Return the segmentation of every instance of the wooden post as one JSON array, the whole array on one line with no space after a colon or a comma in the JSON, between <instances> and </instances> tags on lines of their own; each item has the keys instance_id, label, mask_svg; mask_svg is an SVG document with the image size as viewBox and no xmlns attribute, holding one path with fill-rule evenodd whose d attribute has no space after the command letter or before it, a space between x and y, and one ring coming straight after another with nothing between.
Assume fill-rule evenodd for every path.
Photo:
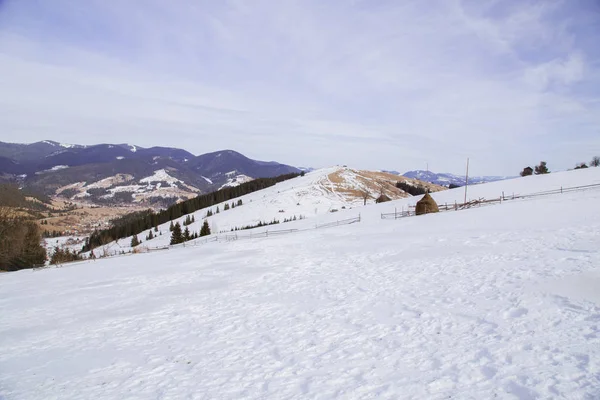
<instances>
[{"instance_id":1,"label":"wooden post","mask_svg":"<svg viewBox=\"0 0 600 400\"><path fill-rule=\"evenodd\" d=\"M465 190L464 203L468 202L467 201L467 197L468 179L469 162L469 158L467 158L466 172L465 183Z\"/></svg>"}]
</instances>

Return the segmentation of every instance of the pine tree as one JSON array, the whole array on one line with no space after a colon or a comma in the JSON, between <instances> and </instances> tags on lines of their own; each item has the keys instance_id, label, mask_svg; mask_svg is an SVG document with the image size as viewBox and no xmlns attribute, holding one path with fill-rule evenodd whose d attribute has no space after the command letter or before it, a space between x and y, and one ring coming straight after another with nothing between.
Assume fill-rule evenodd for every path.
<instances>
[{"instance_id":1,"label":"pine tree","mask_svg":"<svg viewBox=\"0 0 600 400\"><path fill-rule=\"evenodd\" d=\"M231 209L230 208L229 204L227 203L225 203L224 207L224 211L227 210Z\"/></svg>"},{"instance_id":2,"label":"pine tree","mask_svg":"<svg viewBox=\"0 0 600 400\"><path fill-rule=\"evenodd\" d=\"M192 239L190 232L187 226L186 227L183 234L183 239L184 241L188 241Z\"/></svg>"},{"instance_id":3,"label":"pine tree","mask_svg":"<svg viewBox=\"0 0 600 400\"><path fill-rule=\"evenodd\" d=\"M159 225L155 225L154 227L154 231L157 232L159 231L158 226Z\"/></svg>"},{"instance_id":4,"label":"pine tree","mask_svg":"<svg viewBox=\"0 0 600 400\"><path fill-rule=\"evenodd\" d=\"M239 206L243 205L242 199L239 199L237 203L237 206Z\"/></svg>"},{"instance_id":5,"label":"pine tree","mask_svg":"<svg viewBox=\"0 0 600 400\"><path fill-rule=\"evenodd\" d=\"M191 224L191 219L190 215L187 215L187 216L185 220L183 225L186 226Z\"/></svg>"},{"instance_id":6,"label":"pine tree","mask_svg":"<svg viewBox=\"0 0 600 400\"><path fill-rule=\"evenodd\" d=\"M590 166L595 167L596 167L600 166L600 157L596 156L595 156L590 163Z\"/></svg>"},{"instance_id":7,"label":"pine tree","mask_svg":"<svg viewBox=\"0 0 600 400\"><path fill-rule=\"evenodd\" d=\"M173 221L171 221L169 228L170 231L173 232L174 226Z\"/></svg>"},{"instance_id":8,"label":"pine tree","mask_svg":"<svg viewBox=\"0 0 600 400\"><path fill-rule=\"evenodd\" d=\"M547 167L545 161L541 161L539 165L535 167L535 174L537 175L550 173L550 172Z\"/></svg>"},{"instance_id":9,"label":"pine tree","mask_svg":"<svg viewBox=\"0 0 600 400\"><path fill-rule=\"evenodd\" d=\"M152 240L154 237L152 230L151 229L146 239L147 240Z\"/></svg>"},{"instance_id":10,"label":"pine tree","mask_svg":"<svg viewBox=\"0 0 600 400\"><path fill-rule=\"evenodd\" d=\"M178 221L173 227L170 244L172 245L182 243L183 241L183 237L182 233L181 226Z\"/></svg>"},{"instance_id":11,"label":"pine tree","mask_svg":"<svg viewBox=\"0 0 600 400\"><path fill-rule=\"evenodd\" d=\"M192 215L191 222L194 223L195 223L195 217L196 216Z\"/></svg>"},{"instance_id":12,"label":"pine tree","mask_svg":"<svg viewBox=\"0 0 600 400\"><path fill-rule=\"evenodd\" d=\"M217 205L216 210L217 215L219 213L220 213L219 207Z\"/></svg>"},{"instance_id":13,"label":"pine tree","mask_svg":"<svg viewBox=\"0 0 600 400\"><path fill-rule=\"evenodd\" d=\"M140 243L139 239L138 239L137 235L134 235L131 240L131 244L130 245L131 247L135 247L139 245Z\"/></svg>"},{"instance_id":14,"label":"pine tree","mask_svg":"<svg viewBox=\"0 0 600 400\"><path fill-rule=\"evenodd\" d=\"M204 222L201 229L200 234L201 237L204 236L210 235L211 233L210 226L209 228L208 220L204 220Z\"/></svg>"}]
</instances>

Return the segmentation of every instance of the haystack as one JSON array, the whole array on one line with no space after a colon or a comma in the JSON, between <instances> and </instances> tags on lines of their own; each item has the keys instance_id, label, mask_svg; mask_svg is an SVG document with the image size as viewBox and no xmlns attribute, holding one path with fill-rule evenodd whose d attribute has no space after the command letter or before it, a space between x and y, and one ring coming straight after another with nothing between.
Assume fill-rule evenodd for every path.
<instances>
[{"instance_id":1,"label":"haystack","mask_svg":"<svg viewBox=\"0 0 600 400\"><path fill-rule=\"evenodd\" d=\"M385 194L381 194L376 200L376 203L379 203L388 202L392 200L387 196Z\"/></svg>"},{"instance_id":2,"label":"haystack","mask_svg":"<svg viewBox=\"0 0 600 400\"><path fill-rule=\"evenodd\" d=\"M418 201L416 205L416 215L421 215L429 213L434 213L439 212L438 206L434 199L427 192L420 201Z\"/></svg>"}]
</instances>

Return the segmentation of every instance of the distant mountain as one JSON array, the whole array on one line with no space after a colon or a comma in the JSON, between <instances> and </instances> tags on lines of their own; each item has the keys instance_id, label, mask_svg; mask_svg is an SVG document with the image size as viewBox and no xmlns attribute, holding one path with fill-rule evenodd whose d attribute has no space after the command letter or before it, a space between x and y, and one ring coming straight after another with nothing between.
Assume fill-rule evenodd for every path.
<instances>
[{"instance_id":1,"label":"distant mountain","mask_svg":"<svg viewBox=\"0 0 600 400\"><path fill-rule=\"evenodd\" d=\"M428 182L447 187L451 184L461 186L465 186L465 177L447 173L436 173L429 171L415 170L406 172L402 176ZM469 184L477 184L502 180L511 178L513 177L501 176L469 176Z\"/></svg>"},{"instance_id":2,"label":"distant mountain","mask_svg":"<svg viewBox=\"0 0 600 400\"><path fill-rule=\"evenodd\" d=\"M17 181L22 187L29 187L50 195L60 194L66 198L102 203L108 202L121 203L163 200L168 203L218 189L224 186L232 186L260 177L271 177L289 173L301 173L300 169L272 161L256 161L232 150L225 150L196 156L189 152L178 148L160 147L145 148L130 144L101 144L88 146L65 144L47 140L30 144L0 143L0 181ZM170 187L180 190L165 190ZM155 177L163 177L162 182Z\"/></svg>"}]
</instances>

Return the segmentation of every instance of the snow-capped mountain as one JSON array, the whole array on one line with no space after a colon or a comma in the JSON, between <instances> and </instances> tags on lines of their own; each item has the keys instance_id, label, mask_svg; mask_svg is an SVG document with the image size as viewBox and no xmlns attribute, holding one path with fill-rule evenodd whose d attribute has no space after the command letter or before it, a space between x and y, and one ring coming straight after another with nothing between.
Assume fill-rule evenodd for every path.
<instances>
[{"instance_id":1,"label":"snow-capped mountain","mask_svg":"<svg viewBox=\"0 0 600 400\"><path fill-rule=\"evenodd\" d=\"M70 195L89 200L136 201L139 187L143 185L145 193L149 187L140 181L160 171L167 171L169 176L178 180L177 184L185 193L175 199L187 198L192 194L211 192L222 187L233 186L256 178L276 176L291 173L300 173L300 169L273 161L261 161L253 160L233 150L225 150L196 156L189 152L178 148L158 147L145 148L132 144L101 144L90 146L63 144L52 141L44 141L31 144L0 143L0 180L9 181L17 181L24 187L30 187L49 195L56 194L58 190L65 197L73 199ZM127 194L110 197L108 193L74 191L69 189L82 188L103 180L110 182L118 182L112 190ZM127 182L121 182L123 175L128 177ZM127 191L119 186L125 186L133 190ZM162 188L170 182L165 181ZM164 194L156 193L159 198Z\"/></svg>"},{"instance_id":2,"label":"snow-capped mountain","mask_svg":"<svg viewBox=\"0 0 600 400\"><path fill-rule=\"evenodd\" d=\"M450 185L465 186L465 176L461 176L448 173L437 173L430 171L414 170L403 173L402 176L417 179L428 182L447 187ZM515 177L501 176L469 176L469 184L477 184L498 181L513 178Z\"/></svg>"}]
</instances>

